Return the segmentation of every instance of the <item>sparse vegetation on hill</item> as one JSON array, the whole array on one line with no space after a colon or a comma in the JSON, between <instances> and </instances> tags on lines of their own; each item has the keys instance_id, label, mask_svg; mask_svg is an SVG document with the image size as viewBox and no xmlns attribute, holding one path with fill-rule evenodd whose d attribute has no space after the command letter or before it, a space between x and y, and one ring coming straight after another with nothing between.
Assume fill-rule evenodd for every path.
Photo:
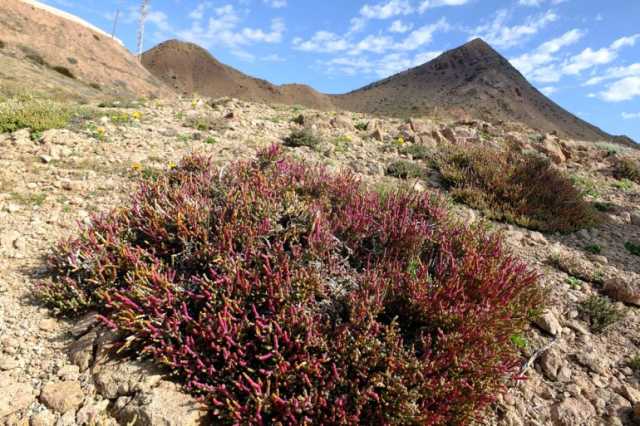
<instances>
[{"instance_id":1,"label":"sparse vegetation on hill","mask_svg":"<svg viewBox=\"0 0 640 426\"><path fill-rule=\"evenodd\" d=\"M461 424L482 416L482 410L503 390L504 378L518 368L517 348L510 338L519 333L539 301L534 272L502 252L500 239L478 227L461 228L449 221L440 201L430 195L396 191L383 197L362 190L352 174L331 176L325 170L283 158L275 146L248 162L239 162L219 170L200 157L186 157L179 166L142 183L127 207L96 218L80 237L62 242L51 258L53 277L39 288L41 297L64 314L76 314L94 308L101 312L110 326L123 332L129 348L148 355L177 373L191 392L204 396L216 422L247 424Z\"/></svg>"},{"instance_id":2,"label":"sparse vegetation on hill","mask_svg":"<svg viewBox=\"0 0 640 426\"><path fill-rule=\"evenodd\" d=\"M618 179L626 179L640 184L640 164L637 162L629 158L624 157L616 159L613 172L615 177Z\"/></svg>"},{"instance_id":3,"label":"sparse vegetation on hill","mask_svg":"<svg viewBox=\"0 0 640 426\"><path fill-rule=\"evenodd\" d=\"M0 133L9 132L24 128L28 128L35 132L39 132L53 128L61 128L67 125L71 116L71 112L69 108L61 104L46 100L33 98L26 96L22 96L5 100L0 103Z\"/></svg>"},{"instance_id":4,"label":"sparse vegetation on hill","mask_svg":"<svg viewBox=\"0 0 640 426\"><path fill-rule=\"evenodd\" d=\"M482 211L490 218L514 223L529 228L544 231L569 232L594 225L597 221L595 211L590 204L585 201L581 193L568 178L552 166L548 160L538 155L475 145L466 147L453 146L438 154L435 163L454 198Z\"/></svg>"}]
</instances>

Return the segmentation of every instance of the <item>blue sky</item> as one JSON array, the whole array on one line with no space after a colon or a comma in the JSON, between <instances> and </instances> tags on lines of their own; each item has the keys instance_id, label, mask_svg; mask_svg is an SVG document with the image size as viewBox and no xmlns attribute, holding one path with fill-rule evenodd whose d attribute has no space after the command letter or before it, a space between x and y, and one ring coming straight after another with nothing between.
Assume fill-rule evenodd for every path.
<instances>
[{"instance_id":1,"label":"blue sky","mask_svg":"<svg viewBox=\"0 0 640 426\"><path fill-rule=\"evenodd\" d=\"M314 0L151 0L145 43L145 50L166 39L175 38L194 42L210 50L216 58L246 73L278 83L306 83L325 93L342 93L424 62L477 36L482 37L507 58L537 87L566 109L612 133L628 135L640 141L640 0L635 0ZM111 33L115 11L120 8L120 18L116 33L131 51L135 51L139 0L47 0L43 2L77 15Z\"/></svg>"}]
</instances>

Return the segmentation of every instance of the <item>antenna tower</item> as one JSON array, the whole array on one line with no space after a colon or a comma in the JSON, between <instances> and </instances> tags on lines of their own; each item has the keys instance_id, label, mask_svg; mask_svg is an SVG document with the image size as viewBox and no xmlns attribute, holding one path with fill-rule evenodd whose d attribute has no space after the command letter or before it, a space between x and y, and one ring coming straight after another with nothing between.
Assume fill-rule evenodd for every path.
<instances>
[{"instance_id":1,"label":"antenna tower","mask_svg":"<svg viewBox=\"0 0 640 426\"><path fill-rule=\"evenodd\" d=\"M145 21L147 17L148 13L150 0L142 0L140 11L140 16L138 34L137 39L138 55L139 61L142 55L144 42L144 33Z\"/></svg>"}]
</instances>

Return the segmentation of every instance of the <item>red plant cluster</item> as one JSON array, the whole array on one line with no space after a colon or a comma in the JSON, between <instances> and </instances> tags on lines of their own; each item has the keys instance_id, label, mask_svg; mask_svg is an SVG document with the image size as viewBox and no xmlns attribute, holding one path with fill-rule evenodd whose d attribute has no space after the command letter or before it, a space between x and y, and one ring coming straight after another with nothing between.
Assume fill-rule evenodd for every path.
<instances>
[{"instance_id":1,"label":"red plant cluster","mask_svg":"<svg viewBox=\"0 0 640 426\"><path fill-rule=\"evenodd\" d=\"M364 191L352 175L331 176L322 169L283 158L277 148L270 148L250 162L240 162L220 171L198 156L185 158L177 168L141 185L129 206L94 220L81 237L61 243L50 260L55 275L40 287L41 297L67 315L97 308L110 326L123 332L127 342L173 371L191 391L210 403L212 416L221 424L331 424L335 425L458 424L476 419L503 388L505 376L514 373L518 357L509 338L522 328L537 300L536 277L525 265L503 254L499 238L478 228L469 229L452 223L436 198L402 192L384 196Z\"/></svg>"}]
</instances>

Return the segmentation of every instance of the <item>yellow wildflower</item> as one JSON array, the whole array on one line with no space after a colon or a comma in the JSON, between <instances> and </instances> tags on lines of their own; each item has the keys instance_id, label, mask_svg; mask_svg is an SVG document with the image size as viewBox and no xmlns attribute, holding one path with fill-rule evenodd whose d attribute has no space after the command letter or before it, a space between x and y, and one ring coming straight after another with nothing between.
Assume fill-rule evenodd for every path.
<instances>
[{"instance_id":1,"label":"yellow wildflower","mask_svg":"<svg viewBox=\"0 0 640 426\"><path fill-rule=\"evenodd\" d=\"M140 120L142 117L142 112L138 111L134 111L131 115L133 119L138 120Z\"/></svg>"},{"instance_id":2,"label":"yellow wildflower","mask_svg":"<svg viewBox=\"0 0 640 426\"><path fill-rule=\"evenodd\" d=\"M142 164L136 162L132 164L131 168L133 171L138 172L142 170Z\"/></svg>"}]
</instances>

